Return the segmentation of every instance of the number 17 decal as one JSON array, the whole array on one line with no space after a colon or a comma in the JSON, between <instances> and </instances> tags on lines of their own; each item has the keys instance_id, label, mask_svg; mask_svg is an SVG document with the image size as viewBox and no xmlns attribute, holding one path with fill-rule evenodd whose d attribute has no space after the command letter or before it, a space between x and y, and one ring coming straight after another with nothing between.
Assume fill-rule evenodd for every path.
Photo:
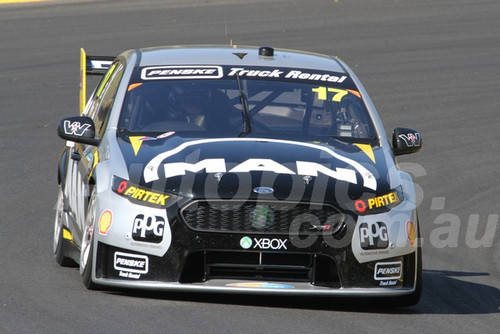
<instances>
[{"instance_id":1,"label":"number 17 decal","mask_svg":"<svg viewBox=\"0 0 500 334\"><path fill-rule=\"evenodd\" d=\"M320 100L327 100L328 91L329 92L334 94L331 99L331 101L337 102L341 102L342 98L350 92L359 98L360 98L360 95L358 91L339 89L330 87L318 86L320 87L313 88L312 91L316 93L317 93L318 97L316 97Z\"/></svg>"}]
</instances>

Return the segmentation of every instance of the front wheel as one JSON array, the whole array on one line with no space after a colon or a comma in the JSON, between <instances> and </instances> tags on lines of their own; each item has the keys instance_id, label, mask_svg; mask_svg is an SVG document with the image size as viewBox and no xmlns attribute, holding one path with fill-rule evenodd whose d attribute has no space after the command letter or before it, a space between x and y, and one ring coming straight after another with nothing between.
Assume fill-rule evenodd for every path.
<instances>
[{"instance_id":1,"label":"front wheel","mask_svg":"<svg viewBox=\"0 0 500 334\"><path fill-rule=\"evenodd\" d=\"M56 211L54 223L53 249L54 255L56 261L59 265L67 267L76 266L75 261L70 257L68 255L66 242L63 236L64 234L64 221L66 213L64 211L64 196L63 191L61 186L59 186L58 196L56 206Z\"/></svg>"},{"instance_id":2,"label":"front wheel","mask_svg":"<svg viewBox=\"0 0 500 334\"><path fill-rule=\"evenodd\" d=\"M89 202L85 226L80 254L80 272L84 286L90 290L98 290L98 285L93 282L92 277L93 264L94 252L94 234L95 212L96 209L95 204L95 191L93 191Z\"/></svg>"}]
</instances>

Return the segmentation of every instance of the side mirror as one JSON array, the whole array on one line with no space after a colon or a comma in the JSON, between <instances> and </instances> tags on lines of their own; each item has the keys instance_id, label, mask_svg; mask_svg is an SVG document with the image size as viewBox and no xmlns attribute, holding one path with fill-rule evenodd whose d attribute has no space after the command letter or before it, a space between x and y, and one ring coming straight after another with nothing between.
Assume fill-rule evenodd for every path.
<instances>
[{"instance_id":1,"label":"side mirror","mask_svg":"<svg viewBox=\"0 0 500 334\"><path fill-rule=\"evenodd\" d=\"M95 126L93 121L91 118L84 116L76 116L62 119L58 126L58 135L63 139L71 141L78 143L86 144L96 146L99 144L99 140L95 138Z\"/></svg>"},{"instance_id":2,"label":"side mirror","mask_svg":"<svg viewBox=\"0 0 500 334\"><path fill-rule=\"evenodd\" d=\"M418 152L422 147L422 139L420 134L416 129L398 127L394 129L392 138L393 144L393 151L396 156Z\"/></svg>"}]
</instances>

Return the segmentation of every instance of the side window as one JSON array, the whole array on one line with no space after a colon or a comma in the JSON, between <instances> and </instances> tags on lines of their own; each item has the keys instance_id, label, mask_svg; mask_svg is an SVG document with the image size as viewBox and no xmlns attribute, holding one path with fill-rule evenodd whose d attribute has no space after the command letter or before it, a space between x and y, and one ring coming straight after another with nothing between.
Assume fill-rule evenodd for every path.
<instances>
[{"instance_id":1,"label":"side window","mask_svg":"<svg viewBox=\"0 0 500 334\"><path fill-rule=\"evenodd\" d=\"M116 94L122 77L124 72L124 65L120 63L113 63L108 71L103 78L95 92L95 98L89 111L89 115L94 121L96 129L96 133L101 137L103 135L109 113L113 105Z\"/></svg>"}]
</instances>

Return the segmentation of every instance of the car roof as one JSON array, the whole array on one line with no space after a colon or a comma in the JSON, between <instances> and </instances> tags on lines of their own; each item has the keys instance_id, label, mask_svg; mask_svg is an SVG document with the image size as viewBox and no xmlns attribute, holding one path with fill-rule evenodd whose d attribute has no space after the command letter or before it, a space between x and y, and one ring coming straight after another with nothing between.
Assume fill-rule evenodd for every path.
<instances>
[{"instance_id":1,"label":"car roof","mask_svg":"<svg viewBox=\"0 0 500 334\"><path fill-rule=\"evenodd\" d=\"M136 53L140 54L140 61L139 66L174 65L216 65L239 66L276 67L314 69L343 73L347 72L338 60L334 57L322 54L268 47L219 45L191 45L185 46L182 45L178 46L167 46L146 48L135 50ZM272 52L273 56L265 56L266 53Z\"/></svg>"}]
</instances>

